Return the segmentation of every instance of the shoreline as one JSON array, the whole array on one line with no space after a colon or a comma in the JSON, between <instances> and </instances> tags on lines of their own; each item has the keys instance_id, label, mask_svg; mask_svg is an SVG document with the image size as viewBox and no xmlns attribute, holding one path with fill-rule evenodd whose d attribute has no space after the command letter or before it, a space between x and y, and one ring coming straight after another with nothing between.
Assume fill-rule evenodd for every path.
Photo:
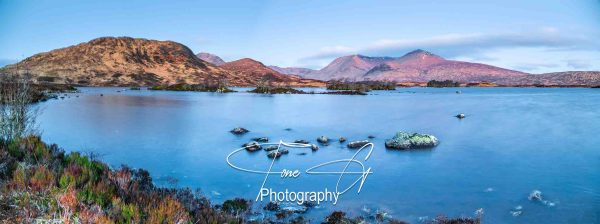
<instances>
[{"instance_id":1,"label":"shoreline","mask_svg":"<svg viewBox=\"0 0 600 224\"><path fill-rule=\"evenodd\" d=\"M321 221L308 219L305 215L314 205L305 203L296 207L281 207L279 203L270 202L263 208L264 212L253 210L253 201L241 198L227 199L221 204L212 204L210 199L188 188L159 187L155 185L149 172L141 168L135 169L123 165L118 169L111 168L105 163L97 159L94 154L84 155L76 151L67 153L57 145L44 143L38 135L0 143L0 162L5 165L0 168L0 193L2 213L0 220L12 222L54 221L73 222L78 221L98 223L110 223L114 221L153 223L159 222L178 223L184 222L205 223L312 223ZM371 217L347 217L343 211L334 211L322 219L324 223L360 223L368 219L388 223L407 223L386 216L382 213L376 213ZM440 215L430 223L480 223L480 217L450 219ZM266 218L253 220L257 214L261 214ZM23 201L23 197L30 198Z\"/></svg>"}]
</instances>

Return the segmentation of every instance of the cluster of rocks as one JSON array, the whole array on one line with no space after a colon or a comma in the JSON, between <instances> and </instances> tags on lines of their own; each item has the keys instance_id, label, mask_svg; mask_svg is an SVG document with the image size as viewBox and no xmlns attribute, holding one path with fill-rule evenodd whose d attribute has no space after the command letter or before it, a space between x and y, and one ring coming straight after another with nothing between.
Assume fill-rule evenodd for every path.
<instances>
[{"instance_id":1,"label":"cluster of rocks","mask_svg":"<svg viewBox=\"0 0 600 224\"><path fill-rule=\"evenodd\" d=\"M549 200L544 199L544 198L541 191L539 190L534 190L528 195L527 199L533 202L540 203L549 207L553 207L557 204L556 203ZM523 213L523 206L519 205L518 205L513 208L509 210L509 212L512 216L517 217L522 215Z\"/></svg>"},{"instance_id":2,"label":"cluster of rocks","mask_svg":"<svg viewBox=\"0 0 600 224\"><path fill-rule=\"evenodd\" d=\"M528 199L531 201L536 201L541 203L549 207L552 207L556 205L556 203L549 200L544 199L543 195L542 197L542 192L538 190L534 190L529 194Z\"/></svg>"},{"instance_id":3,"label":"cluster of rocks","mask_svg":"<svg viewBox=\"0 0 600 224\"><path fill-rule=\"evenodd\" d=\"M412 149L431 148L436 146L439 144L439 140L433 135L415 133L401 132L397 132L395 136L385 141L386 148L390 149L407 150ZM267 152L267 158L279 158L283 155L289 154L289 149L280 149L280 145L268 145L267 147L263 147L260 143L265 143L269 141L269 137L254 137L251 142L246 143L242 145L247 151L252 152L260 151L262 149ZM346 144L346 147L350 149L356 149L361 148L370 143L372 143L368 140L360 140L356 141L352 141ZM307 147L310 147L313 152L319 150L319 146L303 139L299 139L292 142L298 144L303 144ZM331 142L331 139L323 135L316 138L316 141L320 144L326 146ZM246 128L237 127L230 131L232 134L240 135L249 132ZM344 137L340 137L338 141L342 144L348 140ZM372 134L367 137L370 139L376 138ZM306 153L300 153L297 155L306 155Z\"/></svg>"}]
</instances>

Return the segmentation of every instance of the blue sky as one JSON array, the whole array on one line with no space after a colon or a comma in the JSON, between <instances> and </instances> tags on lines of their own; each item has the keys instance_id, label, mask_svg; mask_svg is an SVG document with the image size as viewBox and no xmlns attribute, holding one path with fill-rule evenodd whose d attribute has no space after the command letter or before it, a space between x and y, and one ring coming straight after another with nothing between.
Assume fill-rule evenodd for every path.
<instances>
[{"instance_id":1,"label":"blue sky","mask_svg":"<svg viewBox=\"0 0 600 224\"><path fill-rule=\"evenodd\" d=\"M565 0L439 1L416 0L402 1L351 1L151 1L34 1L0 0L0 65L20 60L33 54L88 41L101 36L127 36L161 40L171 40L185 44L195 52L208 52L216 54L228 61L246 57L257 59L268 65L293 66L320 68L336 57L351 54L363 54L371 56L400 56L413 49L422 48L447 58L483 63L535 73L569 70L600 70L600 0Z\"/></svg>"}]
</instances>

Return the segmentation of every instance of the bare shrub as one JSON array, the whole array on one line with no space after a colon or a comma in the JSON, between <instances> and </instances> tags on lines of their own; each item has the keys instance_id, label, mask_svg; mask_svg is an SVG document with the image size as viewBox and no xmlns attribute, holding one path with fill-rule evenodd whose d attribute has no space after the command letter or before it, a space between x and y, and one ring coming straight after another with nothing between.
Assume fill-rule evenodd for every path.
<instances>
[{"instance_id":1,"label":"bare shrub","mask_svg":"<svg viewBox=\"0 0 600 224\"><path fill-rule=\"evenodd\" d=\"M24 137L29 135L36 134L36 118L38 114L38 110L34 108L31 104L34 100L33 96L34 90L28 82L15 76L5 76L0 78L0 141L6 142Z\"/></svg>"}]
</instances>

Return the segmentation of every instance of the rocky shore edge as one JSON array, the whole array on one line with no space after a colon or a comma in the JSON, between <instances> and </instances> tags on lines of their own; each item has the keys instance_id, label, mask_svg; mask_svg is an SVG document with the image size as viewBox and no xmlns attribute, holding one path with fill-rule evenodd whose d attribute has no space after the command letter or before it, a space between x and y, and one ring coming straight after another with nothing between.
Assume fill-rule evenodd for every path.
<instances>
[{"instance_id":1,"label":"rocky shore edge","mask_svg":"<svg viewBox=\"0 0 600 224\"><path fill-rule=\"evenodd\" d=\"M75 223L316 223L365 223L365 220L373 219L380 223L407 223L374 213L372 217L347 217L343 211L336 211L321 220L308 220L303 214L314 206L308 204L300 206L287 206L283 204L268 203L260 212L253 209L251 200L236 198L225 201L221 204L214 204L199 191L194 191L188 188L173 188L156 186L147 170L141 169L134 169L124 165L117 169L113 169L98 159L94 154L84 155L78 152L67 153L56 145L45 144L39 136L30 136L6 142L0 142L0 220L11 223L54 222ZM480 223L479 218L461 218L451 219L440 216L429 223ZM269 212L273 215L259 219L255 218L257 214L265 214Z\"/></svg>"}]
</instances>

